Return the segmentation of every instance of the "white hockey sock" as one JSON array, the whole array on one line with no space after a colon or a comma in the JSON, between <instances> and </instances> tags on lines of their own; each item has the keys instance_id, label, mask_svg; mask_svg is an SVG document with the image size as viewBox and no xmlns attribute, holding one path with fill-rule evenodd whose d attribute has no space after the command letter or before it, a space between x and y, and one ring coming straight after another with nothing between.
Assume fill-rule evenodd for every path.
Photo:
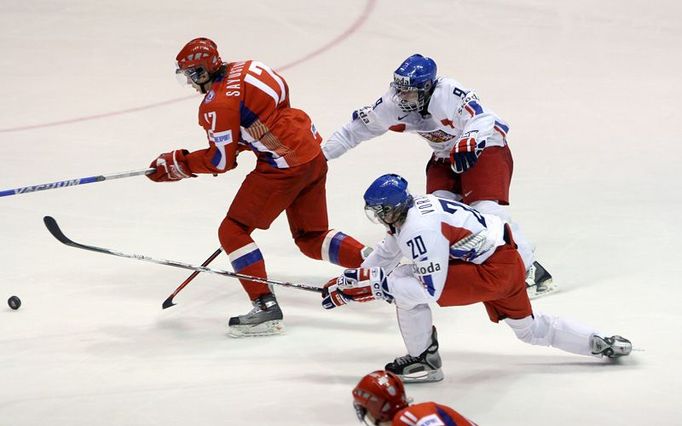
<instances>
[{"instance_id":1,"label":"white hockey sock","mask_svg":"<svg viewBox=\"0 0 682 426\"><path fill-rule=\"evenodd\" d=\"M591 355L590 341L590 337L598 332L590 327L574 321L558 317L535 312L534 316L529 316L520 320L506 319L504 320L512 329L520 340L533 345L550 346L572 353L583 355Z\"/></svg>"},{"instance_id":2,"label":"white hockey sock","mask_svg":"<svg viewBox=\"0 0 682 426\"><path fill-rule=\"evenodd\" d=\"M512 221L508 209L494 201L486 200L474 202L470 205L481 213L494 215L499 217L510 225L512 232L513 238L518 247L518 251L523 261L526 271L530 268L535 259L534 254L534 245L528 240L518 224Z\"/></svg>"},{"instance_id":3,"label":"white hockey sock","mask_svg":"<svg viewBox=\"0 0 682 426\"><path fill-rule=\"evenodd\" d=\"M397 305L396 310L400 329L404 342L409 354L416 357L423 353L429 347L432 330L432 317L430 308L428 304L421 304L409 309L400 308Z\"/></svg>"}]
</instances>

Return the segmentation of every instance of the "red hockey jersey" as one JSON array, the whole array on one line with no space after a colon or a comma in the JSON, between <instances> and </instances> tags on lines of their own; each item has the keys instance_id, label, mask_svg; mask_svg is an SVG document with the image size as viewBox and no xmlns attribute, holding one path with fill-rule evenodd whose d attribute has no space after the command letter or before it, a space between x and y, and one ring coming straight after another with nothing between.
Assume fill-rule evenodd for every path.
<instances>
[{"instance_id":1,"label":"red hockey jersey","mask_svg":"<svg viewBox=\"0 0 682 426\"><path fill-rule=\"evenodd\" d=\"M422 403L411 405L398 412L393 419L392 426L476 426L476 424L467 419L450 407L431 402Z\"/></svg>"},{"instance_id":2,"label":"red hockey jersey","mask_svg":"<svg viewBox=\"0 0 682 426\"><path fill-rule=\"evenodd\" d=\"M249 149L256 153L259 161L264 161L277 168L286 168L304 164L314 159L321 151L320 144L322 140L308 116L305 112L290 107L288 86L284 79L265 64L252 60L228 63L225 75L214 82L210 90L205 96L199 109L199 123L206 131L210 148L192 152L188 156L188 165L192 173L222 173L235 167L238 152Z\"/></svg>"}]
</instances>

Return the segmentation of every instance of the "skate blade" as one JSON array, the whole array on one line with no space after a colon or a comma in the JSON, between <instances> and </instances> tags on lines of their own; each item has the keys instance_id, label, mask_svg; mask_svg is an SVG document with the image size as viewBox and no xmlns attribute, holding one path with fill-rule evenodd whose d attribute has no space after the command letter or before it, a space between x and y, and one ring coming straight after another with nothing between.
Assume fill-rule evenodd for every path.
<instances>
[{"instance_id":1,"label":"skate blade","mask_svg":"<svg viewBox=\"0 0 682 426\"><path fill-rule=\"evenodd\" d=\"M538 292L535 285L527 287L527 291L529 299L535 299L550 294L558 292L559 288L557 284L552 281L543 283L546 287L545 290Z\"/></svg>"},{"instance_id":2,"label":"skate blade","mask_svg":"<svg viewBox=\"0 0 682 426\"><path fill-rule=\"evenodd\" d=\"M444 376L442 370L438 369L439 370L424 371L402 375L400 377L404 383L424 383L437 382L443 380Z\"/></svg>"},{"instance_id":3,"label":"skate blade","mask_svg":"<svg viewBox=\"0 0 682 426\"><path fill-rule=\"evenodd\" d=\"M285 330L284 324L282 320L273 320L255 325L236 325L228 327L228 336L235 338L267 336L271 335L284 334Z\"/></svg>"}]
</instances>

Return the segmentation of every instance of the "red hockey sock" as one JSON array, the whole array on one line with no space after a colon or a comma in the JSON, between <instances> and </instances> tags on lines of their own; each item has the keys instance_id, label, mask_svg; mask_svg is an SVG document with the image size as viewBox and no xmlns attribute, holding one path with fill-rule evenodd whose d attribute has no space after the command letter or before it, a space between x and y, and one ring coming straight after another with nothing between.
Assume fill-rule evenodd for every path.
<instances>
[{"instance_id":1,"label":"red hockey sock","mask_svg":"<svg viewBox=\"0 0 682 426\"><path fill-rule=\"evenodd\" d=\"M363 260L362 251L365 247L363 244L351 237L341 232L333 230L324 232L312 233L307 233L295 239L296 243L301 250L306 256L319 260L323 260L348 268L359 268Z\"/></svg>"},{"instance_id":2,"label":"red hockey sock","mask_svg":"<svg viewBox=\"0 0 682 426\"><path fill-rule=\"evenodd\" d=\"M253 229L251 229L228 218L226 218L222 223L219 229L219 238L222 246L228 255L234 271L240 273L254 276L262 278L267 278L265 263L261 252L258 247L250 236ZM263 295L270 293L270 290L267 285L239 279L239 280L252 301Z\"/></svg>"}]
</instances>

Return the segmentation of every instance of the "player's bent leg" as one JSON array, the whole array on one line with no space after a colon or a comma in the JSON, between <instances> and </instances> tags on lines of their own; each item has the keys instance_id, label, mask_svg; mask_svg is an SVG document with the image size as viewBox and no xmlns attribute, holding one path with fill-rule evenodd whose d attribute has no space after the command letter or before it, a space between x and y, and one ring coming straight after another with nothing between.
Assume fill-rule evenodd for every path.
<instances>
[{"instance_id":1,"label":"player's bent leg","mask_svg":"<svg viewBox=\"0 0 682 426\"><path fill-rule=\"evenodd\" d=\"M408 354L397 358L385 366L386 370L395 373L406 383L425 382L435 382L443 379L442 362L439 354L436 328L432 324L431 310L427 303L408 308L397 307L398 321L403 339L408 350Z\"/></svg>"},{"instance_id":2,"label":"player's bent leg","mask_svg":"<svg viewBox=\"0 0 682 426\"><path fill-rule=\"evenodd\" d=\"M253 310L243 315L231 317L228 324L228 334L234 337L251 336L259 336L282 333L284 329L282 312L270 288L266 285L245 280L239 280L252 302ZM234 271L243 274L267 278L264 260L261 251L250 236L252 229L226 216L219 229L219 237L222 246L228 255Z\"/></svg>"},{"instance_id":3,"label":"player's bent leg","mask_svg":"<svg viewBox=\"0 0 682 426\"><path fill-rule=\"evenodd\" d=\"M355 239L339 231L333 230L319 232L306 232L294 237L295 242L303 254L311 258L318 260L323 260L348 268L358 268L372 249L367 247Z\"/></svg>"},{"instance_id":4,"label":"player's bent leg","mask_svg":"<svg viewBox=\"0 0 682 426\"><path fill-rule=\"evenodd\" d=\"M619 336L604 337L593 328L571 320L536 312L533 316L529 316L521 319L505 319L504 321L509 325L520 340L533 345L550 346L572 353L583 355L604 356L611 358L628 355L632 349L631 342Z\"/></svg>"}]
</instances>

